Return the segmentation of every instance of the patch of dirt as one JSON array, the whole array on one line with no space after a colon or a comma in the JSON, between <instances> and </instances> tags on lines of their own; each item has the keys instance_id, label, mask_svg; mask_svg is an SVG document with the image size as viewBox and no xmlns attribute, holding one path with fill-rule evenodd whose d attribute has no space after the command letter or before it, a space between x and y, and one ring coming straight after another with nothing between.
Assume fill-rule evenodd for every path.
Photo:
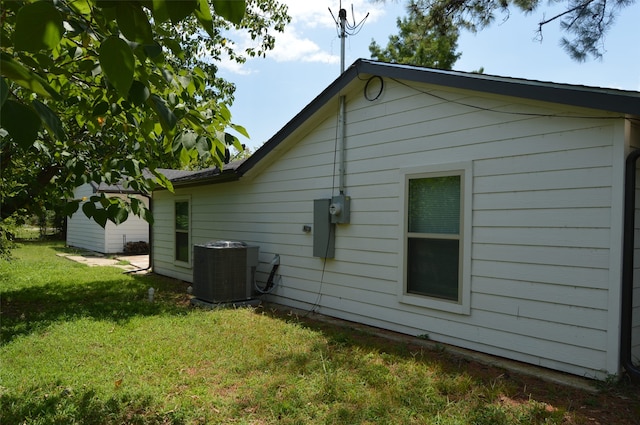
<instances>
[{"instance_id":1,"label":"patch of dirt","mask_svg":"<svg viewBox=\"0 0 640 425\"><path fill-rule=\"evenodd\" d=\"M526 374L507 372L503 369L493 366L488 366L478 362L462 360L464 369L471 375L489 383L502 379L510 390L508 394L502 394L499 399L502 404L514 406L527 404L534 400L539 403L543 403L544 408L547 412L564 411L563 423L569 424L612 425L640 425L640 385L634 385L624 381L616 383L605 383L587 382L595 387L593 391L584 390L573 387L547 381L539 377Z\"/></svg>"}]
</instances>

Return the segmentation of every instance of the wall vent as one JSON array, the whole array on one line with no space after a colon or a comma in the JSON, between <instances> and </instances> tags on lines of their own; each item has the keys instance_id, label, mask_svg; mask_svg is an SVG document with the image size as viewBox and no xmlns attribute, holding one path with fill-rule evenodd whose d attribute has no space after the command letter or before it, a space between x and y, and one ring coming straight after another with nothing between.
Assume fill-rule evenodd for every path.
<instances>
[{"instance_id":1,"label":"wall vent","mask_svg":"<svg viewBox=\"0 0 640 425\"><path fill-rule=\"evenodd\" d=\"M258 262L259 246L250 246L243 242L233 241L214 241L203 245L194 245L193 294L199 300L212 303L222 303L242 301L250 299L254 296L254 289L255 273Z\"/></svg>"}]
</instances>

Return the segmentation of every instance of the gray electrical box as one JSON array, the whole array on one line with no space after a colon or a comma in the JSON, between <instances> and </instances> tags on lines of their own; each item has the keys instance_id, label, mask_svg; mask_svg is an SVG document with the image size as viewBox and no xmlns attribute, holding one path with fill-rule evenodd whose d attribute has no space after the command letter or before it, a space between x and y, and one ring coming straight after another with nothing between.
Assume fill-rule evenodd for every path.
<instances>
[{"instance_id":1,"label":"gray electrical box","mask_svg":"<svg viewBox=\"0 0 640 425\"><path fill-rule=\"evenodd\" d=\"M316 199L314 203L313 217L314 221L313 226L313 256L324 258L334 258L335 254L335 225L331 221L330 206L333 199Z\"/></svg>"}]
</instances>

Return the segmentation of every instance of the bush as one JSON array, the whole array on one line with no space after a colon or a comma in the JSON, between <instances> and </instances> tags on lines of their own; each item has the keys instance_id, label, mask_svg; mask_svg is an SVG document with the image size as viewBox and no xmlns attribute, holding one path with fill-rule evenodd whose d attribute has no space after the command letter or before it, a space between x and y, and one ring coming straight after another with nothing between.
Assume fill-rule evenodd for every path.
<instances>
[{"instance_id":1,"label":"bush","mask_svg":"<svg viewBox=\"0 0 640 425\"><path fill-rule=\"evenodd\" d=\"M0 224L0 260L9 261L11 258L11 252L15 247L14 239L15 241L14 225L7 220L3 220Z\"/></svg>"},{"instance_id":2,"label":"bush","mask_svg":"<svg viewBox=\"0 0 640 425\"><path fill-rule=\"evenodd\" d=\"M149 246L147 242L143 241L139 241L137 242L126 242L124 249L124 253L129 254L149 254Z\"/></svg>"}]
</instances>

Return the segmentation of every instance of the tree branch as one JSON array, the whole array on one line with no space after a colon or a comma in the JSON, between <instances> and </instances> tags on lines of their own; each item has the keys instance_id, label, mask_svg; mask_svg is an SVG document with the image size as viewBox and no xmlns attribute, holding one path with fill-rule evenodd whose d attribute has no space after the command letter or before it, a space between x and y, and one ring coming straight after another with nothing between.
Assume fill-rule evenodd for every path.
<instances>
[{"instance_id":1,"label":"tree branch","mask_svg":"<svg viewBox=\"0 0 640 425\"><path fill-rule=\"evenodd\" d=\"M561 13L556 15L549 19L542 21L538 23L538 32L541 33L542 31L542 27L545 25L566 15L574 12L580 9L584 9L585 8L590 4L594 2L596 0L588 0L585 2L580 4L573 8L567 10Z\"/></svg>"},{"instance_id":2,"label":"tree branch","mask_svg":"<svg viewBox=\"0 0 640 425\"><path fill-rule=\"evenodd\" d=\"M22 193L21 196L14 196L7 199L3 200L1 215L1 219L9 217L18 211L27 207L32 200L49 188L49 184L51 180L62 168L60 165L56 164L41 170L35 180L35 184L29 184L27 191Z\"/></svg>"}]
</instances>

